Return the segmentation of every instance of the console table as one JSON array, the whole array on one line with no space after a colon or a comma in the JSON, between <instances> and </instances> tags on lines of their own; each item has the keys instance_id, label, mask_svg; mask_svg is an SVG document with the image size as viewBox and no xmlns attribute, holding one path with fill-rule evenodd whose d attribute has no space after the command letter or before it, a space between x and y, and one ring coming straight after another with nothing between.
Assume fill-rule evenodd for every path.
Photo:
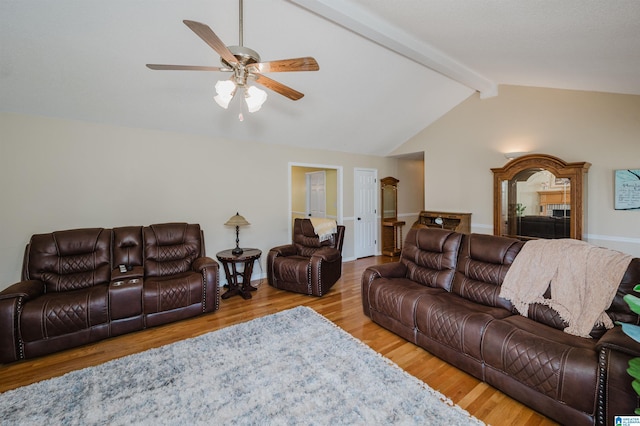
<instances>
[{"instance_id":1,"label":"console table","mask_svg":"<svg viewBox=\"0 0 640 426\"><path fill-rule=\"evenodd\" d=\"M383 255L392 256L398 256L402 250L402 228L405 224L405 221L391 220L386 220L382 222L382 240L383 246L381 251Z\"/></svg>"}]
</instances>

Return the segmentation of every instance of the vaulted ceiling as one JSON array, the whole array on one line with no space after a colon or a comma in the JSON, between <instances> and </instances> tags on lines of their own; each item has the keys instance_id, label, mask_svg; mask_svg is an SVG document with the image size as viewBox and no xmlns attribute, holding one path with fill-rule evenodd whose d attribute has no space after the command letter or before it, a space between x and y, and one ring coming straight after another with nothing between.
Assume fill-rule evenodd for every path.
<instances>
[{"instance_id":1,"label":"vaulted ceiling","mask_svg":"<svg viewBox=\"0 0 640 426\"><path fill-rule=\"evenodd\" d=\"M636 0L486 0L244 0L244 45L259 52L264 61L313 55L320 64L319 72L273 73L267 75L305 94L304 98L295 102L270 91L263 109L238 121L239 106L222 109L213 101L215 81L229 77L219 72L151 71L144 64L157 63L219 66L219 56L181 22L185 19L204 22L228 45L238 45L238 0L36 0L22 1L0 0L0 111L58 117L124 126L200 134L220 138L380 155L387 154L477 91L484 97L499 96L499 85L507 84L622 93L640 95L640 3Z\"/></svg>"}]
</instances>

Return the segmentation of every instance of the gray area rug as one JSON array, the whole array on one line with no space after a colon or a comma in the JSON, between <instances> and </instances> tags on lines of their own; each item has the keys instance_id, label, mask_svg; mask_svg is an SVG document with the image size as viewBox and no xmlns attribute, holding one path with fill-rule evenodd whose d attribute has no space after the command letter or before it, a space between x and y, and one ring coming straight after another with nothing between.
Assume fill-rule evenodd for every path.
<instances>
[{"instance_id":1,"label":"gray area rug","mask_svg":"<svg viewBox=\"0 0 640 426\"><path fill-rule=\"evenodd\" d=\"M385 424L456 425L483 424L439 394L309 308L299 307L165 346L115 360L0 394L0 424L110 424L157 424L188 425L195 424L288 425Z\"/></svg>"}]
</instances>

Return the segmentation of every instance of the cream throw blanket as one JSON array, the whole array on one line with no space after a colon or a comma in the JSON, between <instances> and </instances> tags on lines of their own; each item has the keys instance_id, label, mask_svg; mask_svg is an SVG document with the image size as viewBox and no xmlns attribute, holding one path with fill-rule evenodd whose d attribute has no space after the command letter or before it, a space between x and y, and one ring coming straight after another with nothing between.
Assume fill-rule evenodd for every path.
<instances>
[{"instance_id":1,"label":"cream throw blanket","mask_svg":"<svg viewBox=\"0 0 640 426\"><path fill-rule=\"evenodd\" d=\"M320 218L311 217L310 219L315 232L318 236L320 242L330 239L332 235L337 232L337 224L334 219Z\"/></svg>"},{"instance_id":2,"label":"cream throw blanket","mask_svg":"<svg viewBox=\"0 0 640 426\"><path fill-rule=\"evenodd\" d=\"M604 311L610 306L623 276L633 256L604 248L594 246L580 240L566 239L528 241L517 256L507 273L501 287L500 296L511 301L521 315L527 317L529 304L538 303L546 305L555 310L568 325L564 331L577 336L588 337L594 325L603 325L607 328L613 328L613 323ZM549 286L551 287L551 298L546 300L543 296Z\"/></svg>"}]
</instances>

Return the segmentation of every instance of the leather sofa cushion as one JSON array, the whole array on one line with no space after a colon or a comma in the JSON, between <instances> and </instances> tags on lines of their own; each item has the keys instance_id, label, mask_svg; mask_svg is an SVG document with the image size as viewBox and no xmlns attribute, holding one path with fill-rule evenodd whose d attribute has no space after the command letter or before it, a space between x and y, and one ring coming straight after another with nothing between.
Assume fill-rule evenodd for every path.
<instances>
[{"instance_id":1,"label":"leather sofa cushion","mask_svg":"<svg viewBox=\"0 0 640 426\"><path fill-rule=\"evenodd\" d=\"M113 256L112 265L115 267L122 264L130 266L143 266L143 249L142 226L130 226L128 227L121 227L113 228Z\"/></svg>"},{"instance_id":2,"label":"leather sofa cushion","mask_svg":"<svg viewBox=\"0 0 640 426\"><path fill-rule=\"evenodd\" d=\"M577 337L540 324L519 315L514 315L505 319L493 321L489 324L485 333L482 348L482 355L486 365L545 395L591 415L595 409L595 402L598 374L598 357L595 340Z\"/></svg>"},{"instance_id":3,"label":"leather sofa cushion","mask_svg":"<svg viewBox=\"0 0 640 426\"><path fill-rule=\"evenodd\" d=\"M202 302L203 298L202 274L194 272L187 272L168 277L150 277L146 278L143 284L143 299L144 313L148 314L167 311L188 306Z\"/></svg>"},{"instance_id":4,"label":"leather sofa cushion","mask_svg":"<svg viewBox=\"0 0 640 426\"><path fill-rule=\"evenodd\" d=\"M407 269L406 278L426 286L441 288L449 292L455 271L458 253L463 235L452 231L434 228L412 228L406 237L400 261L406 265Z\"/></svg>"},{"instance_id":5,"label":"leather sofa cushion","mask_svg":"<svg viewBox=\"0 0 640 426\"><path fill-rule=\"evenodd\" d=\"M469 234L467 240L469 253L469 257L483 263L502 265L510 265L513 261L524 243L511 238L480 234Z\"/></svg>"},{"instance_id":6,"label":"leather sofa cushion","mask_svg":"<svg viewBox=\"0 0 640 426\"><path fill-rule=\"evenodd\" d=\"M25 304L20 319L20 331L22 339L27 342L37 341L82 331L101 324L105 324L109 321L108 314L108 285L99 285L83 289L70 291L62 293L51 293L43 295Z\"/></svg>"},{"instance_id":7,"label":"leather sofa cushion","mask_svg":"<svg viewBox=\"0 0 640 426\"><path fill-rule=\"evenodd\" d=\"M496 319L504 318L512 315L510 311L498 308L478 304L451 293L444 293L434 297L419 297L416 302L415 315L418 332L433 340L467 355L471 356L477 360L481 360L481 346L483 334L488 324Z\"/></svg>"},{"instance_id":8,"label":"leather sofa cushion","mask_svg":"<svg viewBox=\"0 0 640 426\"><path fill-rule=\"evenodd\" d=\"M564 330L568 325L560 316L558 312L546 305L539 303L533 303L529 306L528 313L528 318L537 322L541 323L559 330Z\"/></svg>"},{"instance_id":9,"label":"leather sofa cushion","mask_svg":"<svg viewBox=\"0 0 640 426\"><path fill-rule=\"evenodd\" d=\"M379 278L372 281L368 289L368 297L370 309L380 313L385 316L394 318L408 328L414 329L416 325L416 307L420 299L424 297L430 297L446 292L443 289L426 287L407 278Z\"/></svg>"},{"instance_id":10,"label":"leather sofa cushion","mask_svg":"<svg viewBox=\"0 0 640 426\"><path fill-rule=\"evenodd\" d=\"M182 223L167 223L154 225L143 228L145 247L145 277L159 277L179 274L189 271L195 259L201 255L201 234L199 225Z\"/></svg>"},{"instance_id":11,"label":"leather sofa cushion","mask_svg":"<svg viewBox=\"0 0 640 426\"><path fill-rule=\"evenodd\" d=\"M458 261L457 268L453 282L452 291L462 297L484 305L503 308L511 311L513 307L510 302L499 297L500 287L509 268L524 243L516 239L480 234L470 234L463 237L461 252Z\"/></svg>"},{"instance_id":12,"label":"leather sofa cushion","mask_svg":"<svg viewBox=\"0 0 640 426\"><path fill-rule=\"evenodd\" d=\"M81 229L61 231L45 234L37 234L32 236L28 249L27 279L44 281L46 288L46 292L59 292L80 289L102 284L106 284L110 281L111 231L100 228Z\"/></svg>"},{"instance_id":13,"label":"leather sofa cushion","mask_svg":"<svg viewBox=\"0 0 640 426\"><path fill-rule=\"evenodd\" d=\"M282 256L277 258L273 263L273 272L274 278L280 281L295 283L302 283L308 286L310 281L309 274L310 262L308 257L295 255L293 256Z\"/></svg>"}]
</instances>

